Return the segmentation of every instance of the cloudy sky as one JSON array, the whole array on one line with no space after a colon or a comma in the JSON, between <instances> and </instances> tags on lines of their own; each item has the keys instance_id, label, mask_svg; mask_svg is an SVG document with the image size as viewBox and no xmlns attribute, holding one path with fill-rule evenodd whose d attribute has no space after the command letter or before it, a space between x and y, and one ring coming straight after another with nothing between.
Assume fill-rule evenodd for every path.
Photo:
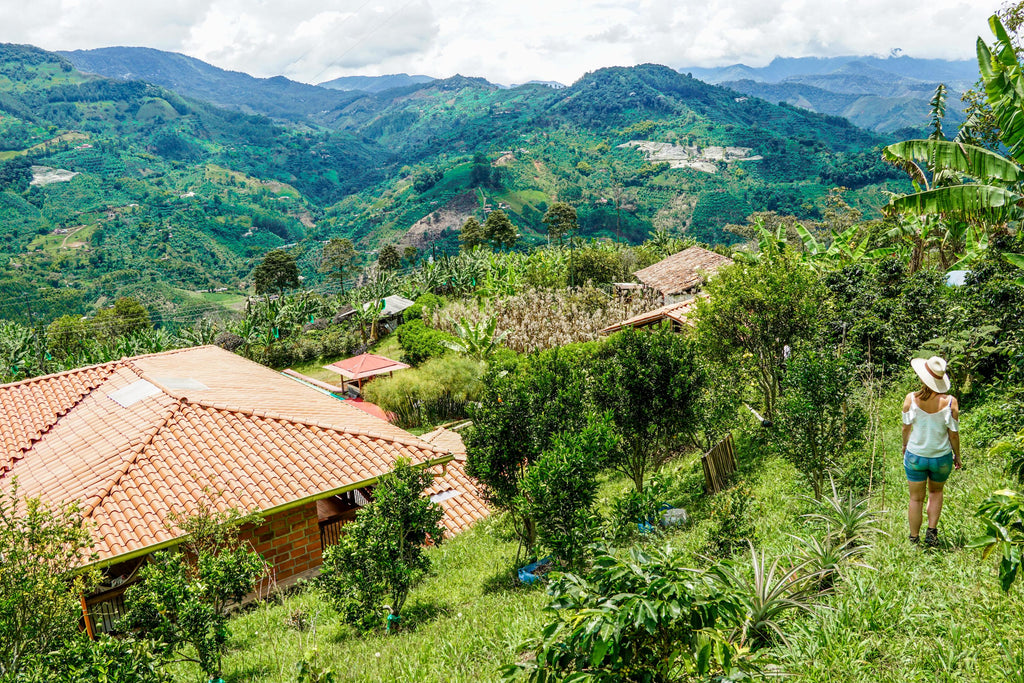
<instances>
[{"instance_id":1,"label":"cloudy sky","mask_svg":"<svg viewBox=\"0 0 1024 683\"><path fill-rule=\"evenodd\" d=\"M313 83L344 75L408 72L443 77L458 73L509 83L538 79L570 83L587 71L604 66L657 62L675 67L725 65L739 62L760 66L777 56L888 55L893 49L914 57L970 59L978 35L989 37L986 19L1001 0L756 0L594 0L588 3L565 0L273 0L0 0L0 42L30 43L52 50L134 45L186 53L221 67L263 76L281 75Z\"/></svg>"}]
</instances>

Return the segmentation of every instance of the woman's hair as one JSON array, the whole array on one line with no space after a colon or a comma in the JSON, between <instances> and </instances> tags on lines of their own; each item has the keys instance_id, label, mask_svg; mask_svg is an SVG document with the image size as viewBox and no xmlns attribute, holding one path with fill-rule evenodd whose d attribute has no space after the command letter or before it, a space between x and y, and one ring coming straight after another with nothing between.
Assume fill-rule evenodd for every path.
<instances>
[{"instance_id":1,"label":"woman's hair","mask_svg":"<svg viewBox=\"0 0 1024 683\"><path fill-rule=\"evenodd\" d=\"M922 385L922 387L919 391L915 392L915 395L918 400L924 401L928 400L938 393L936 392L926 385Z\"/></svg>"}]
</instances>

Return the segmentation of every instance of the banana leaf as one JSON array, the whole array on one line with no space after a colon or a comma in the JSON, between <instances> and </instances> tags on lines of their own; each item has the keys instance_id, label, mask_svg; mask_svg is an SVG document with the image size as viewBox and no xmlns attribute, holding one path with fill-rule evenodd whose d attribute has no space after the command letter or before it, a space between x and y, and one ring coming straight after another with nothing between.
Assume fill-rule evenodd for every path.
<instances>
[{"instance_id":1,"label":"banana leaf","mask_svg":"<svg viewBox=\"0 0 1024 683\"><path fill-rule=\"evenodd\" d=\"M939 188L894 199L882 210L888 215L907 213L918 215L940 215L957 217L963 220L979 219L995 222L1002 222L1020 215L1021 195L1005 189L988 185L975 185L971 184Z\"/></svg>"},{"instance_id":2,"label":"banana leaf","mask_svg":"<svg viewBox=\"0 0 1024 683\"><path fill-rule=\"evenodd\" d=\"M940 140L910 140L890 145L883 149L883 159L905 170L910 162L921 177L911 172L912 177L926 187L918 164L924 163L936 173L941 170L948 170L980 180L997 180L1009 183L1014 183L1021 179L1021 169L1016 163L1000 155L979 147L963 143Z\"/></svg>"}]
</instances>

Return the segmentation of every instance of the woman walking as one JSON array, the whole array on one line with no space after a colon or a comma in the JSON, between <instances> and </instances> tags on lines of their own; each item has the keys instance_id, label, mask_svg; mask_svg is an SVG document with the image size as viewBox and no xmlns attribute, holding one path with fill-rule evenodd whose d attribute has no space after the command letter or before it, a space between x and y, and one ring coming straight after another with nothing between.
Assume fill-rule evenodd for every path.
<instances>
[{"instance_id":1,"label":"woman walking","mask_svg":"<svg viewBox=\"0 0 1024 683\"><path fill-rule=\"evenodd\" d=\"M946 361L939 357L934 356L926 360L918 358L911 361L912 367L922 382L921 389L906 395L902 412L904 465L909 487L910 499L908 513L911 542L918 543L926 495L928 500L927 509L928 526L925 537L926 544L933 547L939 545L937 528L943 501L943 487L953 468L961 469L958 417L959 413L957 400L948 394L950 383L946 370Z\"/></svg>"}]
</instances>

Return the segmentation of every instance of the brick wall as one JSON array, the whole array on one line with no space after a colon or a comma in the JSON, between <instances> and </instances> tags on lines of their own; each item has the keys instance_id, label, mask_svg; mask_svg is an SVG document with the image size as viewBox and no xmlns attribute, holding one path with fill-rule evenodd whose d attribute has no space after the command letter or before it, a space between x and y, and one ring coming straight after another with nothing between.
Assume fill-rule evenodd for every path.
<instances>
[{"instance_id":1,"label":"brick wall","mask_svg":"<svg viewBox=\"0 0 1024 683\"><path fill-rule=\"evenodd\" d=\"M275 578L278 583L284 582L293 576L318 567L322 564L321 545L316 503L310 502L302 506L268 516L260 526L243 530L241 534L242 539L251 542L255 550L273 565Z\"/></svg>"}]
</instances>

